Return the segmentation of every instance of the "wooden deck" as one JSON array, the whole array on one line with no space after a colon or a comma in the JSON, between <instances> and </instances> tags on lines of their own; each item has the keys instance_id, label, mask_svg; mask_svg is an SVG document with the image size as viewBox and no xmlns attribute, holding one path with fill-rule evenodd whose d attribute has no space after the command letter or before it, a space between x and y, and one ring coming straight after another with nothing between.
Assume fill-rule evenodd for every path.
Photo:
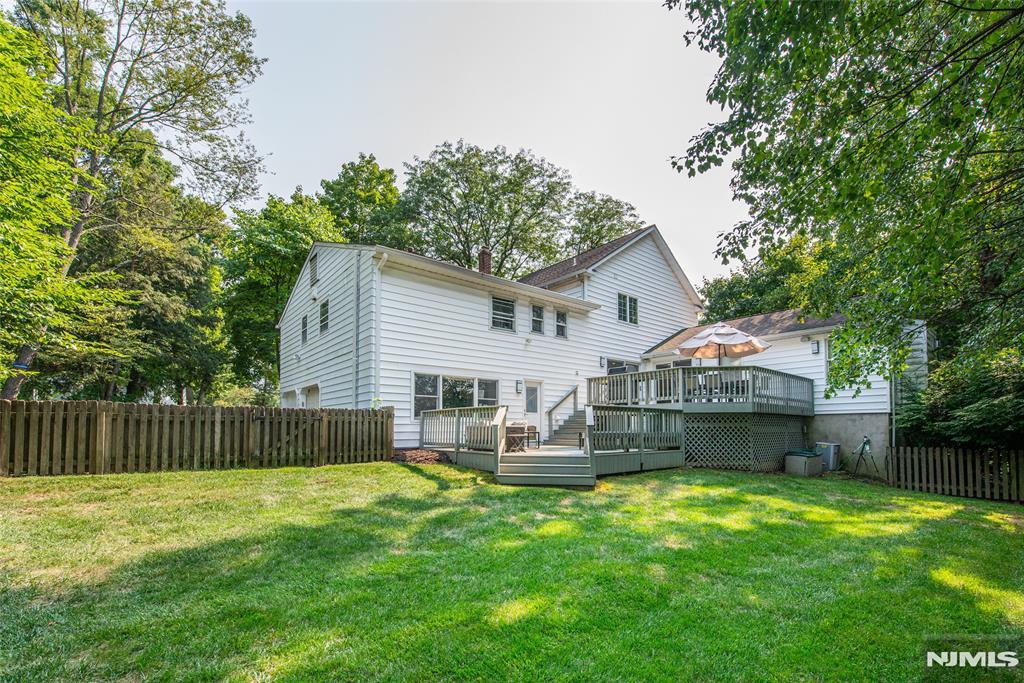
<instances>
[{"instance_id":1,"label":"wooden deck","mask_svg":"<svg viewBox=\"0 0 1024 683\"><path fill-rule=\"evenodd\" d=\"M682 367L588 378L588 403L592 405L639 407L657 407L674 409L689 413L757 413L781 415L814 416L813 380L772 369L755 366L737 366L733 367Z\"/></svg>"}]
</instances>

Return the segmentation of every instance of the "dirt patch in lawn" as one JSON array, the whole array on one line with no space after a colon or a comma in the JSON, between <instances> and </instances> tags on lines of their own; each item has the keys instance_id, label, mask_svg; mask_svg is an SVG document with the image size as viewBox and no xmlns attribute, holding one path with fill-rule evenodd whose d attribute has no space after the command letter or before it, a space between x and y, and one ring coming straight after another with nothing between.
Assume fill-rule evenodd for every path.
<instances>
[{"instance_id":1,"label":"dirt patch in lawn","mask_svg":"<svg viewBox=\"0 0 1024 683\"><path fill-rule=\"evenodd\" d=\"M446 454L437 451L422 449L397 449L391 460L395 462L403 462L415 464L426 464L447 463L451 463Z\"/></svg>"}]
</instances>

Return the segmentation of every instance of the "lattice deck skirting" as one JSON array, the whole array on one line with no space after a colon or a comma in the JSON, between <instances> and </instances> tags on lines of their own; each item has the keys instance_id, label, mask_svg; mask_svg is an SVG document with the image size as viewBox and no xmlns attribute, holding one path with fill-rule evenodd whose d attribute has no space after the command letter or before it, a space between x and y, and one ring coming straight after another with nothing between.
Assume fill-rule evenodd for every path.
<instances>
[{"instance_id":1,"label":"lattice deck skirting","mask_svg":"<svg viewBox=\"0 0 1024 683\"><path fill-rule=\"evenodd\" d=\"M804 446L802 418L794 416L763 414L710 414L688 414L683 421L685 433L685 462L687 466L752 471L776 471L782 468L786 451Z\"/></svg>"}]
</instances>

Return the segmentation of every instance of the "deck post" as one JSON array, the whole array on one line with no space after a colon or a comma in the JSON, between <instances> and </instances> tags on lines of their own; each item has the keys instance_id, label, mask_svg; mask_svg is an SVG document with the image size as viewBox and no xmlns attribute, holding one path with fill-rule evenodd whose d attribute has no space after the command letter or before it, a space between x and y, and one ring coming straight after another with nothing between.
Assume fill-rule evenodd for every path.
<instances>
[{"instance_id":1,"label":"deck post","mask_svg":"<svg viewBox=\"0 0 1024 683\"><path fill-rule=\"evenodd\" d=\"M645 438L647 432L645 418L645 412L642 407L639 411L639 440L638 447L640 459L641 471L643 471L645 450Z\"/></svg>"},{"instance_id":2,"label":"deck post","mask_svg":"<svg viewBox=\"0 0 1024 683\"><path fill-rule=\"evenodd\" d=\"M421 450L424 446L424 439L425 429L426 415L421 415L419 422L419 447Z\"/></svg>"},{"instance_id":3,"label":"deck post","mask_svg":"<svg viewBox=\"0 0 1024 683\"><path fill-rule=\"evenodd\" d=\"M455 429L453 438L454 444L454 454L456 465L458 462L458 456L460 451L461 433L461 413L459 409L455 409Z\"/></svg>"}]
</instances>

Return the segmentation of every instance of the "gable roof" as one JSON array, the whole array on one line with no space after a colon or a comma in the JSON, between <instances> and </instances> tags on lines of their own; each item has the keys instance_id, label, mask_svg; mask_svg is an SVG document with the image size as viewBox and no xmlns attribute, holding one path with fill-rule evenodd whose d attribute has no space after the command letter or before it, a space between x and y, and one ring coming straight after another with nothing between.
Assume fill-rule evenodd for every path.
<instances>
[{"instance_id":1,"label":"gable roof","mask_svg":"<svg viewBox=\"0 0 1024 683\"><path fill-rule=\"evenodd\" d=\"M838 313L826 319L803 316L799 308L748 316L722 321L750 335L761 337L784 334L815 329L835 327L845 321L846 317ZM683 342L716 323L710 323L682 329L650 348L644 353L654 353L674 350Z\"/></svg>"},{"instance_id":2,"label":"gable roof","mask_svg":"<svg viewBox=\"0 0 1024 683\"><path fill-rule=\"evenodd\" d=\"M520 278L519 282L540 287L544 287L585 271L594 266L615 252L647 234L656 228L652 225L632 232L598 246L585 252L540 269Z\"/></svg>"},{"instance_id":3,"label":"gable roof","mask_svg":"<svg viewBox=\"0 0 1024 683\"><path fill-rule=\"evenodd\" d=\"M604 262L648 236L652 238L670 268L684 290L696 307L703 308L703 302L699 294L688 279L656 225L651 225L632 232L575 256L546 267L520 278L519 282L543 288L547 288L576 276L593 271Z\"/></svg>"}]
</instances>

